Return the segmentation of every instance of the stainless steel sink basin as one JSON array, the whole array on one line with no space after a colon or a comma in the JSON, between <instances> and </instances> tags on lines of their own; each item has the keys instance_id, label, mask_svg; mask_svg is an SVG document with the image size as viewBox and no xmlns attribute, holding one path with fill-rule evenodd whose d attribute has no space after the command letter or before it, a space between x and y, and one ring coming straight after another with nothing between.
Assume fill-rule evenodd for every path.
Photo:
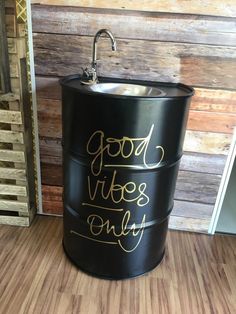
<instances>
[{"instance_id":1,"label":"stainless steel sink basin","mask_svg":"<svg viewBox=\"0 0 236 314\"><path fill-rule=\"evenodd\" d=\"M88 86L87 85L88 90L95 92L116 95L134 96L149 97L157 97L164 96L166 93L160 89L155 87L149 86L132 84L120 83L98 83Z\"/></svg>"}]
</instances>

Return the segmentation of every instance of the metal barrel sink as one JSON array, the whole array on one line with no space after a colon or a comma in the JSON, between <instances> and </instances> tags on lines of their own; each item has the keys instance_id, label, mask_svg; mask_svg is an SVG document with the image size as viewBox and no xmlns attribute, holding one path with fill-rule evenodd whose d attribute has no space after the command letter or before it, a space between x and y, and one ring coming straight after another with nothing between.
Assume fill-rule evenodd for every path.
<instances>
[{"instance_id":1,"label":"metal barrel sink","mask_svg":"<svg viewBox=\"0 0 236 314\"><path fill-rule=\"evenodd\" d=\"M63 246L68 257L82 270L95 276L112 279L122 279L138 276L155 268L161 261L164 255L169 216L173 207L174 193L185 133L189 107L193 89L183 84L163 83L105 78L99 78L99 83L91 86L81 85L79 75L62 78L63 159L64 179L64 229Z\"/></svg>"}]
</instances>

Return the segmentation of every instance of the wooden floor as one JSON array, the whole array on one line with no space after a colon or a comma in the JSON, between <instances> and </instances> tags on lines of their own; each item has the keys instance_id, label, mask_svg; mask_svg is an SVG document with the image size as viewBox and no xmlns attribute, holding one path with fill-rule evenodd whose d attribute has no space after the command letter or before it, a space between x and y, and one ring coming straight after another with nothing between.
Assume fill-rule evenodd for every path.
<instances>
[{"instance_id":1,"label":"wooden floor","mask_svg":"<svg viewBox=\"0 0 236 314\"><path fill-rule=\"evenodd\" d=\"M31 228L0 226L0 314L35 313L49 314L58 313L84 313L88 314L105 313L158 313L181 313L204 313L221 314L236 313L236 237L224 236L212 236L176 231L169 231L166 254L163 263L153 271L146 275L132 280L116 281L106 281L93 278L77 270L64 255L61 244L62 236L62 219L53 217L41 217L37 216Z\"/></svg>"}]
</instances>

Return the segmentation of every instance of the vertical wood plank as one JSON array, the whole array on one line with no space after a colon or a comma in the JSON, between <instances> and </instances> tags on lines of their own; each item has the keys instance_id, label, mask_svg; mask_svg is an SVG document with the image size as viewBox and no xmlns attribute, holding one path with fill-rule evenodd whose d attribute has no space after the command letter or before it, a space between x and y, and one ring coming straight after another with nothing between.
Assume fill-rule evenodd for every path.
<instances>
[{"instance_id":1,"label":"vertical wood plank","mask_svg":"<svg viewBox=\"0 0 236 314\"><path fill-rule=\"evenodd\" d=\"M10 92L11 88L10 79L10 69L8 53L8 47L6 31L5 8L5 0L1 0L0 5L0 92L6 93Z\"/></svg>"},{"instance_id":2,"label":"vertical wood plank","mask_svg":"<svg viewBox=\"0 0 236 314\"><path fill-rule=\"evenodd\" d=\"M35 182L34 159L33 136L32 115L32 111L30 98L28 81L27 70L27 65L26 58L21 58L20 61L21 76L22 88L22 105L23 103L22 109L24 125L24 140L26 159L26 168L28 188L28 199L30 206L30 211L36 212L36 191Z\"/></svg>"}]
</instances>

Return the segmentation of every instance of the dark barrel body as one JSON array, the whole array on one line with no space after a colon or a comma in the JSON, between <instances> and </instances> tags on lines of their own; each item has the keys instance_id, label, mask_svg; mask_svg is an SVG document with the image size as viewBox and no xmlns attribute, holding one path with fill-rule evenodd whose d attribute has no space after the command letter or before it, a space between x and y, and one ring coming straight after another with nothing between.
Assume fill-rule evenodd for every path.
<instances>
[{"instance_id":1,"label":"dark barrel body","mask_svg":"<svg viewBox=\"0 0 236 314\"><path fill-rule=\"evenodd\" d=\"M106 82L115 82L152 85L164 91L165 96L159 97L135 97L93 93L80 85L78 76L73 76L62 79L63 159L64 183L64 234L63 243L65 251L70 259L81 269L95 276L113 279L119 279L132 277L140 275L152 269L159 264L164 255L165 242L168 225L168 218L173 206L173 200L179 164L181 157L190 101L193 91L190 87L180 84L154 83L139 81L111 79L104 78L99 80Z\"/></svg>"}]
</instances>

